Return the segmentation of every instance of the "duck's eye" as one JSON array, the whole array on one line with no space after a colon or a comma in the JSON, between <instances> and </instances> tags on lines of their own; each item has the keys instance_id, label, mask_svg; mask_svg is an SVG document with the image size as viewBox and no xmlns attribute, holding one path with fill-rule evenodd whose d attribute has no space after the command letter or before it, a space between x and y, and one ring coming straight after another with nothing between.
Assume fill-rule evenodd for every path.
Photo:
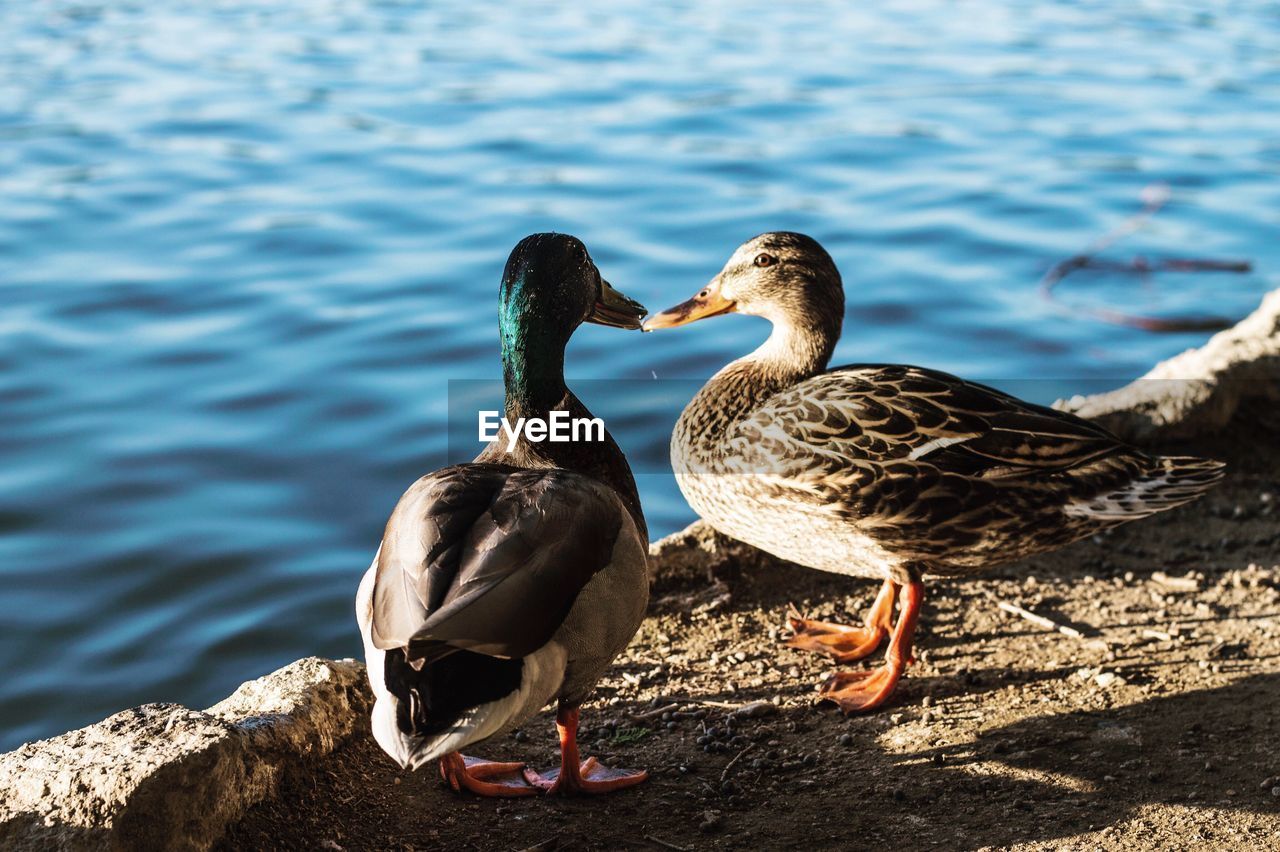
<instances>
[{"instance_id":1,"label":"duck's eye","mask_svg":"<svg viewBox=\"0 0 1280 852\"><path fill-rule=\"evenodd\" d=\"M768 267L776 264L777 260L774 256L767 253L761 253L756 256L754 260L754 265L757 267Z\"/></svg>"}]
</instances>

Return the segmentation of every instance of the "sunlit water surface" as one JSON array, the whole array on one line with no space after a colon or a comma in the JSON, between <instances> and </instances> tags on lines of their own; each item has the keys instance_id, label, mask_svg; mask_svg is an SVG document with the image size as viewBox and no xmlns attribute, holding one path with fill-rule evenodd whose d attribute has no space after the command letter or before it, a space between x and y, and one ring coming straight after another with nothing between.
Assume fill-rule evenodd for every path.
<instances>
[{"instance_id":1,"label":"sunlit water surface","mask_svg":"<svg viewBox=\"0 0 1280 852\"><path fill-rule=\"evenodd\" d=\"M1136 210L1142 186L1167 180L1174 203L1115 252L1252 258L1249 276L1078 276L1065 285L1068 299L1160 315L1247 312L1277 279L1280 214L1280 5L1228 2L1205 14L1178 2L817 4L616 2L608 12L530 3L255 2L0 4L0 586L0 748L52 734L144 700L210 705L241 681L306 654L358 654L351 599L390 509L411 480L445 461L447 381L498 377L494 295L507 251L526 232L560 229L583 237L608 279L657 310L694 292L742 239L767 229L802 229L823 241L843 268L849 302L838 360L917 362L1004 384L1039 399L1121 383L1204 335L1151 335L1058 313L1035 295L1039 274ZM763 322L736 316L650 337L585 327L570 347L569 374L639 466L642 494L655 536L692 520L663 465L680 394L642 391L653 378L701 380L764 337Z\"/></svg>"}]
</instances>

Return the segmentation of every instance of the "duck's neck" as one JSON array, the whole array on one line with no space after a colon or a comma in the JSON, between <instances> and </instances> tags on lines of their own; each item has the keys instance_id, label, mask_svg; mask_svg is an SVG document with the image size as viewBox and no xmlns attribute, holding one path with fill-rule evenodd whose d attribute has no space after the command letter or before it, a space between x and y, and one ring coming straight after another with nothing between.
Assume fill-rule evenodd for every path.
<instances>
[{"instance_id":1,"label":"duck's neck","mask_svg":"<svg viewBox=\"0 0 1280 852\"><path fill-rule=\"evenodd\" d=\"M771 336L753 352L729 364L709 380L685 409L677 426L675 440L688 464L701 467L702 463L712 458L726 433L776 394L825 370L840 334L840 320L838 316L832 321L801 322L783 319L775 320Z\"/></svg>"},{"instance_id":2,"label":"duck's neck","mask_svg":"<svg viewBox=\"0 0 1280 852\"><path fill-rule=\"evenodd\" d=\"M536 333L523 323L503 321L501 329L502 358L505 392L505 413L509 420L519 417L543 416L563 400L567 392L564 377L564 356L566 343L547 333Z\"/></svg>"},{"instance_id":3,"label":"duck's neck","mask_svg":"<svg viewBox=\"0 0 1280 852\"><path fill-rule=\"evenodd\" d=\"M774 319L771 335L762 345L738 362L753 364L762 376L779 383L777 387L789 386L812 376L826 369L840 335L842 318L837 315L833 317L786 317Z\"/></svg>"},{"instance_id":4,"label":"duck's neck","mask_svg":"<svg viewBox=\"0 0 1280 852\"><path fill-rule=\"evenodd\" d=\"M593 418L591 412L567 389L563 372L565 343L532 336L519 329L509 335L504 327L502 337L502 355L505 389L505 417L513 426L519 419L549 422L551 411L564 411L572 420ZM619 494L642 533L647 532L635 482L624 454L605 428L603 436L585 429L585 440L530 442L521 434L512 450L506 450L506 436L500 436L476 460L528 467L554 467L574 471L604 482Z\"/></svg>"}]
</instances>

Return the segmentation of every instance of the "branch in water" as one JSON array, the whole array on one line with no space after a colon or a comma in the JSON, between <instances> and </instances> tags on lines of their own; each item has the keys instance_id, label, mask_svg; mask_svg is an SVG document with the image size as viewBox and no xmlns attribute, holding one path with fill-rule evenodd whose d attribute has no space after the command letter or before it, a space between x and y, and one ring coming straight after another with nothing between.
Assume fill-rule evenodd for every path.
<instances>
[{"instance_id":1,"label":"branch in water","mask_svg":"<svg viewBox=\"0 0 1280 852\"><path fill-rule=\"evenodd\" d=\"M1136 231L1165 206L1171 194L1166 184L1151 184L1142 191L1143 209L1127 219L1119 226L1096 240L1083 252L1059 262L1049 269L1041 279L1039 287L1042 297L1069 312L1090 316L1105 322L1156 332L1217 331L1230 327L1235 320L1211 315L1161 318L1130 314L1101 307L1067 306L1056 300L1054 289L1070 273L1084 268L1143 275L1155 272L1218 272L1247 273L1253 269L1250 261L1185 258L1170 258L1151 261L1144 257L1137 257L1128 262L1098 260L1095 256L1121 239Z\"/></svg>"}]
</instances>

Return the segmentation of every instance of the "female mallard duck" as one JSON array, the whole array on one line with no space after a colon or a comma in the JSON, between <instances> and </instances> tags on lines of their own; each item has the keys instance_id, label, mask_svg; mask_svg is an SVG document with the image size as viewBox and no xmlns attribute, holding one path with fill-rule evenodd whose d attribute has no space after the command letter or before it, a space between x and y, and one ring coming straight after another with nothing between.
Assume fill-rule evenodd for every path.
<instances>
[{"instance_id":1,"label":"female mallard duck","mask_svg":"<svg viewBox=\"0 0 1280 852\"><path fill-rule=\"evenodd\" d=\"M774 327L765 344L719 371L687 405L672 436L671 457L679 486L694 510L721 532L800 565L848 575L884 579L883 587L861 628L806 620L790 613L791 647L826 653L842 663L864 658L890 635L885 665L871 672L837 672L822 685L822 696L849 712L877 707L888 698L911 656L911 641L921 603L923 574L956 575L1062 546L1085 536L1186 503L1220 480L1223 466L1214 460L1150 456L1086 421L938 371L904 365L855 365L826 369L841 330L844 302L840 274L818 242L796 233L766 233L742 244L712 281L693 298L646 321L646 332L732 312L765 317ZM892 620L897 591L904 592L897 621Z\"/></svg>"},{"instance_id":2,"label":"female mallard duck","mask_svg":"<svg viewBox=\"0 0 1280 852\"><path fill-rule=\"evenodd\" d=\"M592 758L580 763L576 739L578 709L614 657L625 648L642 620L648 599L647 530L627 460L607 433L597 442L530 442L522 431L519 444L508 453L505 434L470 463L443 468L418 480L401 498L388 521L379 551L360 585L356 606L375 702L371 723L377 743L402 766L414 768L437 758L444 778L454 789L495 796L529 795L538 791L602 793L640 783L646 772L607 769ZM566 387L563 374L564 347L582 321L635 329L646 310L605 283L580 240L566 235L539 234L523 239L511 253L502 279L500 319L506 418L547 418L552 410L590 419L585 407ZM465 759L458 751L514 728L554 699L563 765L543 776L519 764Z\"/></svg>"}]
</instances>

